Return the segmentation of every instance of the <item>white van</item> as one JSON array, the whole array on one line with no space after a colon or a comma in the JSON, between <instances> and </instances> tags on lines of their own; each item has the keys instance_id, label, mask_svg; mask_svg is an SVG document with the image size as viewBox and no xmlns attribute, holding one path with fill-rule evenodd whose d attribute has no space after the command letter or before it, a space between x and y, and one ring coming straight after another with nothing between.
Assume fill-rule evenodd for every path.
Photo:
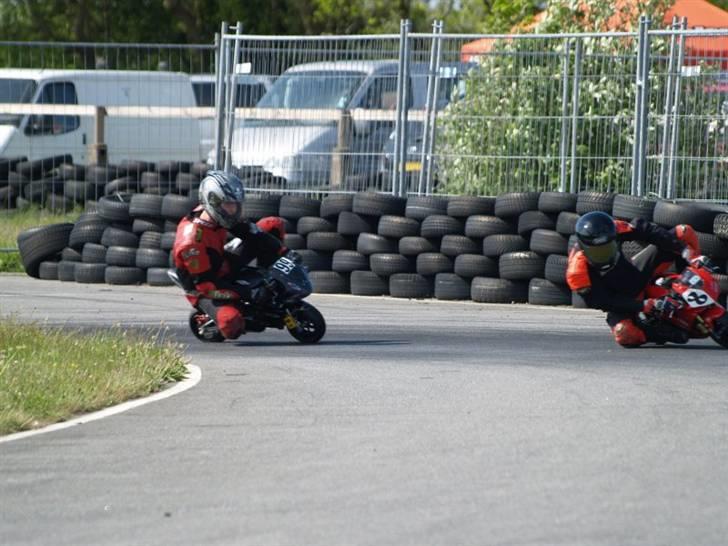
<instances>
[{"instance_id":1,"label":"white van","mask_svg":"<svg viewBox=\"0 0 728 546\"><path fill-rule=\"evenodd\" d=\"M237 74L236 79L236 107L254 107L272 85L273 78L268 76L245 74ZM214 108L216 101L216 77L212 74L194 74L190 76L197 106L202 107ZM200 118L199 122L200 126L201 148L202 157L206 157L215 146L215 120L214 116Z\"/></svg>"},{"instance_id":2,"label":"white van","mask_svg":"<svg viewBox=\"0 0 728 546\"><path fill-rule=\"evenodd\" d=\"M72 154L74 163L87 164L89 145L94 143L94 117L85 115L27 114L12 113L10 106L3 111L3 105L19 104L87 105L110 107L196 107L195 99L189 76L181 73L142 71L89 70L0 69L0 157L25 157L36 159L63 154ZM193 117L172 117L165 113L150 115L141 112L137 117L115 116L111 113L105 120L105 142L107 146L109 163L117 163L127 158L148 161L171 160L195 161L201 158L199 122Z\"/></svg>"},{"instance_id":3,"label":"white van","mask_svg":"<svg viewBox=\"0 0 728 546\"><path fill-rule=\"evenodd\" d=\"M325 185L329 183L332 152L337 144L337 121L311 118L301 114L308 110L348 109L354 114L374 110L394 112L396 108L398 61L390 60L318 62L296 65L285 71L255 106L259 109L270 109L270 119L245 119L233 132L231 161L244 177L272 177L293 186L303 184ZM366 178L377 177L384 148L394 128L394 117L365 119L355 117L350 145L347 175ZM408 86L409 108L421 110L426 106L428 64L414 63L411 68ZM455 66L448 77L454 80L458 71ZM443 88L452 88L446 82L440 81ZM207 161L214 162L214 150Z\"/></svg>"}]
</instances>

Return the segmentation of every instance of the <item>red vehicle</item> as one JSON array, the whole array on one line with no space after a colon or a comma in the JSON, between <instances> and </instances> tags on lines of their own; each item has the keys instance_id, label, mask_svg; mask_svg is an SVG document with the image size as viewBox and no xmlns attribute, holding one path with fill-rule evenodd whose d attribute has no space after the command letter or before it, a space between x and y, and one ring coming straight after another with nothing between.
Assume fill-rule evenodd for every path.
<instances>
[{"instance_id":1,"label":"red vehicle","mask_svg":"<svg viewBox=\"0 0 728 546\"><path fill-rule=\"evenodd\" d=\"M692 260L682 272L661 274L646 289L646 297L650 298L671 297L679 302L678 308L669 317L640 317L643 326L658 333L667 328L675 328L688 333L691 339L697 339L710 337L723 347L728 349L728 312L718 301L720 290L718 283L712 275L713 269L708 260L702 257L696 260ZM650 247L639 253L650 251Z\"/></svg>"}]
</instances>

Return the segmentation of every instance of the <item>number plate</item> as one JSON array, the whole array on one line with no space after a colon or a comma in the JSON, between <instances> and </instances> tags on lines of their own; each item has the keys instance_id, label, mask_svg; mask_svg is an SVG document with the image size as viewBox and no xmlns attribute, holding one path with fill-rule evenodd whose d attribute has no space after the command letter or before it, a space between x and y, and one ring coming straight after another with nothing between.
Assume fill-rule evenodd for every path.
<instances>
[{"instance_id":1,"label":"number plate","mask_svg":"<svg viewBox=\"0 0 728 546\"><path fill-rule=\"evenodd\" d=\"M298 323L296 319L290 314L289 314L284 317L284 323L286 327L290 330L294 329L298 327Z\"/></svg>"},{"instance_id":2,"label":"number plate","mask_svg":"<svg viewBox=\"0 0 728 546\"><path fill-rule=\"evenodd\" d=\"M705 291L698 289L688 289L681 294L683 298L691 308L705 307L714 303L714 300Z\"/></svg>"}]
</instances>

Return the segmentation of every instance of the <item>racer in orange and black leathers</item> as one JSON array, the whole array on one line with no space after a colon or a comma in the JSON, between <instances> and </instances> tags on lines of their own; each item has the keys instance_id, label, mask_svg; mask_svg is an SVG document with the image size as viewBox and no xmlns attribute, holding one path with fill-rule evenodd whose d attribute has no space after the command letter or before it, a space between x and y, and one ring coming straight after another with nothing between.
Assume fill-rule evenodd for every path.
<instances>
[{"instance_id":1,"label":"racer in orange and black leathers","mask_svg":"<svg viewBox=\"0 0 728 546\"><path fill-rule=\"evenodd\" d=\"M699 245L696 233L690 226L681 225L669 230L642 219L636 219L631 222L616 220L604 212L591 212L584 215L577 221L576 232L578 243L570 250L567 269L567 282L571 290L581 296L590 308L600 309L607 312L607 321L618 344L627 347L638 346L652 340L634 319L640 312L648 315L665 314L672 312L677 304L669 298L644 299L643 291L651 279L668 269L675 260L689 259L699 254ZM658 251L648 263L636 264L621 253L621 243L626 241L638 241L654 245ZM671 341L684 342L676 339Z\"/></svg>"},{"instance_id":2,"label":"racer in orange and black leathers","mask_svg":"<svg viewBox=\"0 0 728 546\"><path fill-rule=\"evenodd\" d=\"M242 219L242 202L244 198L244 190L241 182L234 175L212 170L200 184L200 205L179 223L173 250L174 262L191 304L198 307L214 320L225 339L234 339L244 333L245 323L240 301L250 301L251 295L249 287L236 281L236 273L252 259L256 259L261 267L267 267L288 251L282 242L285 231L282 219L273 217L263 219L256 224ZM230 235L238 239L238 252L234 254L225 250Z\"/></svg>"}]
</instances>

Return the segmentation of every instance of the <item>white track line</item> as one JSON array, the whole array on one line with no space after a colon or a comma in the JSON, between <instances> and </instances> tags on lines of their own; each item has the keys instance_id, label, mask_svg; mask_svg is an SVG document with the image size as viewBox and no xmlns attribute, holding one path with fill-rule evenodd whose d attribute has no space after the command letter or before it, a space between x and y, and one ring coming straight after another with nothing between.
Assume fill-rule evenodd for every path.
<instances>
[{"instance_id":1,"label":"white track line","mask_svg":"<svg viewBox=\"0 0 728 546\"><path fill-rule=\"evenodd\" d=\"M180 393L195 386L201 380L201 371L199 367L195 365L187 364L188 377L187 377L170 388L143 398L131 400L105 409L94 412L66 421L50 425L42 428L20 432L0 437L0 443L3 443L21 439L40 434L60 430L74 426L87 423L107 417L153 402L167 398Z\"/></svg>"}]
</instances>

